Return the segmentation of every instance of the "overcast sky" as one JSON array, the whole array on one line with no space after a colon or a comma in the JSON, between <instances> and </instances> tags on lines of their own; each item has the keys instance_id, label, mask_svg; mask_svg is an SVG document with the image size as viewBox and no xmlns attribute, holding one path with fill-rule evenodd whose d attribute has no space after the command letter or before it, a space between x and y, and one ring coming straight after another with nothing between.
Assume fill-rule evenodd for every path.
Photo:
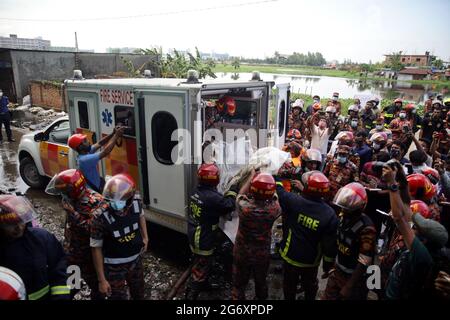
<instances>
[{"instance_id":1,"label":"overcast sky","mask_svg":"<svg viewBox=\"0 0 450 320\"><path fill-rule=\"evenodd\" d=\"M197 47L203 52L215 52L248 57L260 57L271 56L275 50L284 53L315 51L321 52L328 61L349 59L360 62L374 62L383 60L383 54L399 50L413 54L422 54L428 50L446 61L450 61L450 0L343 0L339 1L323 0L171 0L144 1L132 0L57 0L0 0L0 37L15 33L20 37L42 37L51 41L53 46L74 46L74 32L77 31L80 48L101 52L110 47L130 47L147 48L157 45L166 50L170 48L184 49Z\"/></svg>"}]
</instances>

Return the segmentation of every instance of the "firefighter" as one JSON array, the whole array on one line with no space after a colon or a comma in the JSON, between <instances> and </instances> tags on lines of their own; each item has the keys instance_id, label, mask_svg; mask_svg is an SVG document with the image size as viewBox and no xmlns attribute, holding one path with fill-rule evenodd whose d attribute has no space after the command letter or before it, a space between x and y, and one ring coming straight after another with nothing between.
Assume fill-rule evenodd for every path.
<instances>
[{"instance_id":1,"label":"firefighter","mask_svg":"<svg viewBox=\"0 0 450 320\"><path fill-rule=\"evenodd\" d=\"M100 193L103 191L104 181L100 176L98 170L98 165L101 160L110 154L119 138L124 134L125 127L116 127L111 134L101 139L98 143L91 145L87 138L87 136L83 134L73 134L68 140L68 146L78 153L77 161L77 165L83 174L89 186L94 190ZM96 151L101 150L100 153Z\"/></svg>"},{"instance_id":2,"label":"firefighter","mask_svg":"<svg viewBox=\"0 0 450 320\"><path fill-rule=\"evenodd\" d=\"M291 121L292 125L293 126L288 129L292 129L294 128L300 130L301 130L304 125L304 121L306 120L307 116L305 112L303 111L304 101L301 99L297 99L292 105L292 110L290 114L289 115L289 120Z\"/></svg>"},{"instance_id":3,"label":"firefighter","mask_svg":"<svg viewBox=\"0 0 450 320\"><path fill-rule=\"evenodd\" d=\"M388 141L388 137L385 132L376 132L378 133L374 133L370 139L371 143L372 143L371 147L373 152L372 156L372 160L375 161L377 160L377 156L382 152L389 152L386 146Z\"/></svg>"},{"instance_id":4,"label":"firefighter","mask_svg":"<svg viewBox=\"0 0 450 320\"><path fill-rule=\"evenodd\" d=\"M412 132L412 121L408 120L407 117L406 109L402 108L399 113L397 117L392 120L389 125L389 128L392 132L392 140L399 140L403 142L404 143L406 143L408 133Z\"/></svg>"},{"instance_id":5,"label":"firefighter","mask_svg":"<svg viewBox=\"0 0 450 320\"><path fill-rule=\"evenodd\" d=\"M415 173L407 176L407 180L409 189L409 193L412 198L416 200L420 200L426 203L431 211L431 219L438 221L440 221L440 214L441 210L436 200L437 189L425 175L420 173Z\"/></svg>"},{"instance_id":6,"label":"firefighter","mask_svg":"<svg viewBox=\"0 0 450 320\"><path fill-rule=\"evenodd\" d=\"M339 145L337 149L337 155L336 159L330 159L327 163L323 172L329 178L330 182L330 192L327 197L328 200L332 200L340 188L351 182L355 182L359 181L359 171L355 164L349 160L350 152L350 148L346 145Z\"/></svg>"},{"instance_id":7,"label":"firefighter","mask_svg":"<svg viewBox=\"0 0 450 320\"><path fill-rule=\"evenodd\" d=\"M232 298L235 300L245 300L245 289L252 274L255 282L255 292L257 300L265 300L268 296L268 289L266 281L270 259L270 252L272 225L281 213L281 209L276 195L275 194L276 186L274 178L270 174L264 173L255 174L253 171L252 174L242 187L237 198L237 208L239 216L239 225L234 246Z\"/></svg>"},{"instance_id":8,"label":"firefighter","mask_svg":"<svg viewBox=\"0 0 450 320\"><path fill-rule=\"evenodd\" d=\"M308 149L302 156L302 163L301 161L302 173L307 172L315 170L320 170L320 169L322 165L322 156L319 150L317 149Z\"/></svg>"},{"instance_id":9,"label":"firefighter","mask_svg":"<svg viewBox=\"0 0 450 320\"><path fill-rule=\"evenodd\" d=\"M333 200L333 204L342 210L339 216L340 221L338 226L337 237L337 244L338 248L335 269L330 272L328 282L324 294L324 300L366 300L368 291L365 276L367 266L372 265L376 248L376 231L370 218L366 215L363 212L368 200L366 190L360 183L350 183L339 190Z\"/></svg>"},{"instance_id":10,"label":"firefighter","mask_svg":"<svg viewBox=\"0 0 450 320\"><path fill-rule=\"evenodd\" d=\"M374 111L373 110L374 106L372 101L368 101L366 104L364 109L360 112L360 116L363 128L368 132L373 129L374 123L377 117Z\"/></svg>"},{"instance_id":11,"label":"firefighter","mask_svg":"<svg viewBox=\"0 0 450 320\"><path fill-rule=\"evenodd\" d=\"M334 210L321 199L329 190L329 179L319 171L310 171L302 175L300 186L302 192L302 196L286 192L277 181L277 192L283 213L286 217L282 242L280 248L280 254L284 261L284 277L283 286L285 300L295 300L299 279L305 291L305 300L315 300L318 288L317 274L319 265L323 257L323 269L326 274L332 268L336 251L336 233L338 221Z\"/></svg>"},{"instance_id":12,"label":"firefighter","mask_svg":"<svg viewBox=\"0 0 450 320\"><path fill-rule=\"evenodd\" d=\"M396 98L398 99L395 99L393 104L384 108L383 110L383 114L385 119L385 123L386 127L388 127L393 119L396 118L398 114L402 108L403 104L403 100L400 98Z\"/></svg>"},{"instance_id":13,"label":"firefighter","mask_svg":"<svg viewBox=\"0 0 450 320\"><path fill-rule=\"evenodd\" d=\"M392 132L388 129L386 128L385 123L385 118L381 115L377 117L377 118L375 121L375 128L371 129L369 133L369 138L371 138L374 134L378 133L382 133L382 132L386 134L388 139L391 139L392 137Z\"/></svg>"},{"instance_id":14,"label":"firefighter","mask_svg":"<svg viewBox=\"0 0 450 320\"><path fill-rule=\"evenodd\" d=\"M302 169L301 158L302 153L303 149L302 149L301 145L295 142L291 142L283 147L282 150L286 152L290 152L291 156L291 159L287 160L279 170L279 175L283 178L282 182L287 192L291 192L292 190L291 180L297 180L300 178Z\"/></svg>"},{"instance_id":15,"label":"firefighter","mask_svg":"<svg viewBox=\"0 0 450 320\"><path fill-rule=\"evenodd\" d=\"M136 187L132 178L126 174L117 174L106 183L103 193L103 197L108 202L109 208L93 221L91 228L90 244L99 285L99 292L103 295L115 300L125 300L129 298L127 286L132 300L142 300L144 296L144 284L143 267L141 255L147 250L148 240L146 222L139 197L136 193Z\"/></svg>"},{"instance_id":16,"label":"firefighter","mask_svg":"<svg viewBox=\"0 0 450 320\"><path fill-rule=\"evenodd\" d=\"M43 229L27 226L27 224L33 220L33 215L34 211L30 204L26 202L15 201L16 205L13 207L4 202L0 204L0 265L10 269L17 273L22 279L25 285L28 300L70 300L70 290L67 284L67 265L63 247L54 235Z\"/></svg>"},{"instance_id":17,"label":"firefighter","mask_svg":"<svg viewBox=\"0 0 450 320\"><path fill-rule=\"evenodd\" d=\"M67 214L65 229L65 243L68 265L76 265L80 267L81 275L91 290L90 295L91 300L100 300L101 296L98 291L97 277L93 263L90 245L90 230L92 222L108 208L102 196L98 193L88 188L84 177L80 171L75 169L69 169L57 174L49 183L46 189L47 193L55 195L60 194L62 197L62 205ZM72 289L72 296L77 292Z\"/></svg>"},{"instance_id":18,"label":"firefighter","mask_svg":"<svg viewBox=\"0 0 450 320\"><path fill-rule=\"evenodd\" d=\"M188 238L193 257L190 280L186 292L186 299L192 300L196 300L201 290L209 287L208 279L213 262L213 258L218 232L218 225L220 216L226 215L235 210L235 201L237 194L237 186L232 186L225 196L221 194L216 190L220 180L220 172L218 167L214 164L202 164L198 170L197 174L198 180L198 185L190 199L188 222Z\"/></svg>"}]
</instances>

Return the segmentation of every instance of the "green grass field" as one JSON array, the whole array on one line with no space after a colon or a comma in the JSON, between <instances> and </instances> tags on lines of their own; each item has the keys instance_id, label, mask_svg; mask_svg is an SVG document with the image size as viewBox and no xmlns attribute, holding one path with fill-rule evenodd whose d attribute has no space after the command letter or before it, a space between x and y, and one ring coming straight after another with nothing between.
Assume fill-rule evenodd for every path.
<instances>
[{"instance_id":1,"label":"green grass field","mask_svg":"<svg viewBox=\"0 0 450 320\"><path fill-rule=\"evenodd\" d=\"M299 66L271 65L263 64L259 65L241 64L239 69L235 69L232 65L217 64L213 70L216 74L217 72L236 73L249 73L253 71L258 71L262 73L287 74L296 75L304 75L321 76L338 77L354 79L358 79L377 80L386 81L386 78L374 77L360 77L359 72L351 72L342 70L324 69L320 67ZM409 82L417 84L432 84L440 86L450 86L450 81L442 80L439 81L435 80L412 80L403 82Z\"/></svg>"}]
</instances>

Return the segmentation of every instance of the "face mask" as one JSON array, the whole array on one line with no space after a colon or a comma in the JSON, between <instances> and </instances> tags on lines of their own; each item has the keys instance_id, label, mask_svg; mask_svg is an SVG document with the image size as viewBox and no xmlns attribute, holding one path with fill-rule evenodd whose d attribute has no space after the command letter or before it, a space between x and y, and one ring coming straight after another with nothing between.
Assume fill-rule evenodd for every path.
<instances>
[{"instance_id":1,"label":"face mask","mask_svg":"<svg viewBox=\"0 0 450 320\"><path fill-rule=\"evenodd\" d=\"M338 154L337 159L340 164L343 164L347 162L347 157L343 156L339 156Z\"/></svg>"},{"instance_id":2,"label":"face mask","mask_svg":"<svg viewBox=\"0 0 450 320\"><path fill-rule=\"evenodd\" d=\"M373 143L372 147L373 147L374 150L379 150L381 147L381 145L377 143Z\"/></svg>"},{"instance_id":3,"label":"face mask","mask_svg":"<svg viewBox=\"0 0 450 320\"><path fill-rule=\"evenodd\" d=\"M357 127L358 123L357 121L351 121L351 127Z\"/></svg>"},{"instance_id":4,"label":"face mask","mask_svg":"<svg viewBox=\"0 0 450 320\"><path fill-rule=\"evenodd\" d=\"M376 130L380 131L384 128L383 127L382 125L376 125Z\"/></svg>"},{"instance_id":5,"label":"face mask","mask_svg":"<svg viewBox=\"0 0 450 320\"><path fill-rule=\"evenodd\" d=\"M126 205L126 201L124 200L117 200L115 201L111 201L110 204L112 209L116 211L120 211L124 209Z\"/></svg>"},{"instance_id":6,"label":"face mask","mask_svg":"<svg viewBox=\"0 0 450 320\"><path fill-rule=\"evenodd\" d=\"M402 119L406 118L406 114L404 113L400 113L399 115L401 119Z\"/></svg>"}]
</instances>

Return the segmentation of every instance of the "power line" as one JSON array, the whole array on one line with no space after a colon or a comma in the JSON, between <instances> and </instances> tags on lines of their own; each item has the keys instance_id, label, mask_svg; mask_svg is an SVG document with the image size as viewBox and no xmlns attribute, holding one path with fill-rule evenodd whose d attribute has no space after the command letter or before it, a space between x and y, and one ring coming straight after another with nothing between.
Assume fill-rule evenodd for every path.
<instances>
[{"instance_id":1,"label":"power line","mask_svg":"<svg viewBox=\"0 0 450 320\"><path fill-rule=\"evenodd\" d=\"M261 0L263 1L258 1L235 4L202 8L192 9L188 10L170 11L166 12L143 14L139 15L125 16L110 17L88 18L61 19L30 19L12 18L0 17L0 20L8 21L25 22L75 22L98 21L112 20L135 19L159 16L177 15L178 14L192 13L208 11L223 9L240 7L256 5L273 2L277 2L280 0Z\"/></svg>"}]
</instances>

